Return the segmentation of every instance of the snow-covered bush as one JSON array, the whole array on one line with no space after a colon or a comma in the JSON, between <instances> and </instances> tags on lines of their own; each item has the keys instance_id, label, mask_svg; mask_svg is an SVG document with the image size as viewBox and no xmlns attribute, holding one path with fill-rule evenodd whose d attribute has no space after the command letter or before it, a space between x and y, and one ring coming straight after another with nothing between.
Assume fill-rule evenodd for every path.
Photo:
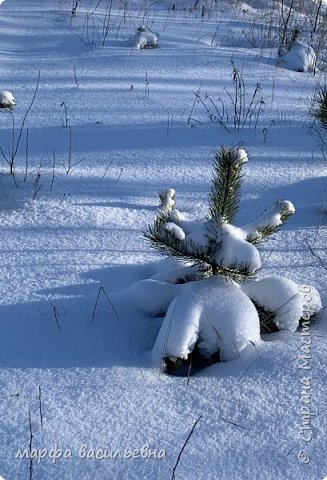
<instances>
[{"instance_id":1,"label":"snow-covered bush","mask_svg":"<svg viewBox=\"0 0 327 480\"><path fill-rule=\"evenodd\" d=\"M139 27L137 32L134 38L134 48L139 49L150 48L154 48L158 46L158 38L154 33L147 31L145 27L141 26L142 27Z\"/></svg>"},{"instance_id":2,"label":"snow-covered bush","mask_svg":"<svg viewBox=\"0 0 327 480\"><path fill-rule=\"evenodd\" d=\"M300 72L310 72L315 71L316 67L316 55L312 47L305 43L296 39L292 44L289 51L282 57L282 64L288 69Z\"/></svg>"},{"instance_id":3,"label":"snow-covered bush","mask_svg":"<svg viewBox=\"0 0 327 480\"><path fill-rule=\"evenodd\" d=\"M314 293L310 306L294 282L280 277L270 278L255 281L255 277L262 264L257 247L279 228L296 211L290 201L280 200L251 223L238 227L233 224L239 207L243 165L248 161L247 152L241 148L227 148L223 146L215 153L214 174L209 201L209 215L205 218L191 219L175 208L175 189L169 189L160 193L160 209L153 225L144 234L153 247L167 254L177 261L151 278L135 283L128 291L129 297L136 306L149 315L165 317L152 351L152 359L158 366L163 364L166 371L178 370L181 364L192 363L195 358L201 358L207 364L218 359L225 361L234 359L248 347L260 341L260 321L262 331L268 332L272 322L275 330L282 329L293 332L298 328L301 318L305 318L304 312L310 316L321 308L319 293L312 286L310 291Z\"/></svg>"},{"instance_id":4,"label":"snow-covered bush","mask_svg":"<svg viewBox=\"0 0 327 480\"><path fill-rule=\"evenodd\" d=\"M9 108L14 106L15 104L15 102L14 97L12 93L8 91L2 91L0 94L0 108Z\"/></svg>"},{"instance_id":5,"label":"snow-covered bush","mask_svg":"<svg viewBox=\"0 0 327 480\"><path fill-rule=\"evenodd\" d=\"M236 67L233 61L231 61L232 69L231 75L233 86L232 90L225 89L228 97L227 102L221 98L215 99L211 97L208 93L203 94L199 91L195 93L195 99L190 116L188 121L191 122L194 108L197 104L203 107L210 121L222 126L229 132L231 128L238 130L242 130L243 128L252 126L256 129L265 104L263 97L261 97L261 87L259 82L251 89L248 88L244 80L242 68Z\"/></svg>"}]
</instances>

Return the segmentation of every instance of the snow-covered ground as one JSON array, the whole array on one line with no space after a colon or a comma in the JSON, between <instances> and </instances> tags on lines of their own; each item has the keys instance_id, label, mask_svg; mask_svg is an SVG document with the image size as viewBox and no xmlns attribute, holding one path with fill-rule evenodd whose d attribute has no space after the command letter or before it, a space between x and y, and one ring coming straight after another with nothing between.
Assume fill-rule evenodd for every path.
<instances>
[{"instance_id":1,"label":"snow-covered ground","mask_svg":"<svg viewBox=\"0 0 327 480\"><path fill-rule=\"evenodd\" d=\"M157 191L167 188L175 188L182 211L205 216L212 172L213 151L221 145L243 144L250 155L245 171L240 224L248 223L276 199L288 199L295 205L296 214L271 241L261 247L262 276L280 275L318 288L324 306L327 300L326 214L321 212L326 198L326 160L311 129L308 109L315 86L323 81L323 73L298 73L276 65L276 48L253 48L245 42L236 42L251 23L249 8L232 7L225 0L211 16L201 16L201 6L191 12L185 8L167 9L174 2L114 2L110 13L108 38L103 23L108 1L93 12L98 2L77 1L76 15L71 18L72 0L6 0L0 7L1 90L13 92L16 104L13 113L0 110L0 145L7 158L19 142L15 163L15 185L6 160L2 158L0 185L0 299L0 474L5 480L40 479L140 480L171 479L178 456L196 420L201 416L174 472L177 480L207 479L321 480L327 475L326 359L327 316L322 315L308 333L275 333L236 361L210 366L188 379L163 375L150 363L148 352L153 345L162 319L153 319L139 312L128 294L130 285L159 271L162 258L144 241L143 232L154 219L158 207ZM232 119L232 105L227 91L233 95L232 62L241 71L249 100L259 82L262 109L257 121L239 130L210 122L198 98L222 99ZM143 24L158 36L159 48L139 50L132 47L137 28ZM43 460L15 458L31 444L29 413L33 435L32 447ZM121 458L92 458L102 450L119 453ZM40 71L39 87L19 138L20 128L35 91ZM303 365L304 336L312 341ZM139 458L129 458L129 449Z\"/></svg>"}]
</instances>

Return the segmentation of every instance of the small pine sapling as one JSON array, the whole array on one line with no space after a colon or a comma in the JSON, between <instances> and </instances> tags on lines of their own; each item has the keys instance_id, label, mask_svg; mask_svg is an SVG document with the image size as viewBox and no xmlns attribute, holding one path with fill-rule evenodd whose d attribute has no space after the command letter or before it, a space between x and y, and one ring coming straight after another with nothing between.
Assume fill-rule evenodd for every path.
<instances>
[{"instance_id":1,"label":"small pine sapling","mask_svg":"<svg viewBox=\"0 0 327 480\"><path fill-rule=\"evenodd\" d=\"M127 293L132 302L145 313L154 316L165 316L151 353L154 364L164 368L167 373L188 375L195 370L219 361L234 360L243 351L260 343L260 327L262 332L284 330L295 332L301 320L317 313L321 307L320 294L311 286L299 286L290 280L280 277L274 277L253 281L262 264L257 246L268 239L286 221L294 214L295 210L291 202L284 200L277 201L254 221L240 227L234 225L240 203L244 164L248 161L247 153L241 148L222 146L214 155L213 179L209 200L208 216L203 219L189 219L176 208L175 190L171 189L160 192L160 208L154 223L145 231L145 236L154 248L177 260L175 266L162 270L149 279L140 281L130 287ZM308 288L311 296L310 305L305 295Z\"/></svg>"},{"instance_id":2,"label":"small pine sapling","mask_svg":"<svg viewBox=\"0 0 327 480\"><path fill-rule=\"evenodd\" d=\"M215 153L212 187L209 197L209 216L202 220L189 220L175 208L175 191L171 189L160 193L161 207L153 225L149 227L145 234L153 247L175 258L196 263L200 266L199 271L208 276L221 276L237 282L242 282L253 278L261 266L260 256L256 246L267 239L271 235L296 211L290 201L278 201L255 221L242 227L235 227L233 223L239 209L243 172L243 166L248 160L245 150L240 148L228 148L221 146L220 150Z\"/></svg>"}]
</instances>

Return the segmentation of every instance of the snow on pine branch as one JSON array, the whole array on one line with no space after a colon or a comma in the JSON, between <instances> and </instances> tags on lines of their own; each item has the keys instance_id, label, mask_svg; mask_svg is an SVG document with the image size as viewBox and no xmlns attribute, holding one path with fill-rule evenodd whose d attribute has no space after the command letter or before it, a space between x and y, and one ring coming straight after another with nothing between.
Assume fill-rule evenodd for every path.
<instances>
[{"instance_id":1,"label":"snow on pine branch","mask_svg":"<svg viewBox=\"0 0 327 480\"><path fill-rule=\"evenodd\" d=\"M295 213L295 207L290 201L282 200L278 200L268 209L260 215L258 219L251 223L242 227L242 228L247 234L246 240L254 244L259 244L267 240L270 235L276 232L279 227Z\"/></svg>"},{"instance_id":2,"label":"snow on pine branch","mask_svg":"<svg viewBox=\"0 0 327 480\"><path fill-rule=\"evenodd\" d=\"M145 233L145 237L150 241L153 247L174 257L199 264L207 276L211 269L211 276L223 276L238 283L253 277L261 267L261 258L255 244L260 243L277 230L277 228L296 211L290 201L278 201L268 210L261 215L258 220L241 228L235 226L231 224L239 208L242 179L242 165L249 160L247 154L242 148L221 146L219 151L215 152L214 171L211 193L209 197L209 217L202 219L189 219L175 208L175 190L171 189L160 192L160 209L153 225L149 227Z\"/></svg>"}]
</instances>

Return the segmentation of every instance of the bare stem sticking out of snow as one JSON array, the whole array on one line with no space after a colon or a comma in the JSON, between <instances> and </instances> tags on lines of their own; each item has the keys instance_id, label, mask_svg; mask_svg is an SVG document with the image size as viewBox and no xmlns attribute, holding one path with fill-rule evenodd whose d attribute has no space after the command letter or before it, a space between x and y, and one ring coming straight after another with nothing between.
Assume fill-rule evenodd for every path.
<instances>
[{"instance_id":1,"label":"bare stem sticking out of snow","mask_svg":"<svg viewBox=\"0 0 327 480\"><path fill-rule=\"evenodd\" d=\"M117 311L114 306L105 290L101 285L100 287L97 296L96 301L92 314L92 321L95 317L95 316L97 308L101 293L104 295L111 307L115 315L117 320L120 321Z\"/></svg>"},{"instance_id":2,"label":"bare stem sticking out of snow","mask_svg":"<svg viewBox=\"0 0 327 480\"><path fill-rule=\"evenodd\" d=\"M34 456L32 455L33 439L33 434L31 418L31 413L29 410L28 414L29 426L29 480L33 480L33 471L34 473L33 464L33 458Z\"/></svg>"},{"instance_id":3,"label":"bare stem sticking out of snow","mask_svg":"<svg viewBox=\"0 0 327 480\"><path fill-rule=\"evenodd\" d=\"M6 153L0 145L0 152L3 157L9 166L9 172L13 177L15 184L15 166L17 154L19 148L23 133L26 122L30 111L35 101L39 86L41 74L39 70L34 92L30 103L23 117L22 123L18 130L18 136L16 139L16 130L14 113L10 109L9 112L11 114L12 122L12 139L11 144L8 148L8 153Z\"/></svg>"},{"instance_id":4,"label":"bare stem sticking out of snow","mask_svg":"<svg viewBox=\"0 0 327 480\"><path fill-rule=\"evenodd\" d=\"M171 480L175 480L176 478L175 474L183 452L185 450L186 446L189 441L191 437L194 432L195 428L202 417L202 415L200 415L196 421L194 423L191 430L186 439L179 453L177 460L173 469Z\"/></svg>"}]
</instances>

